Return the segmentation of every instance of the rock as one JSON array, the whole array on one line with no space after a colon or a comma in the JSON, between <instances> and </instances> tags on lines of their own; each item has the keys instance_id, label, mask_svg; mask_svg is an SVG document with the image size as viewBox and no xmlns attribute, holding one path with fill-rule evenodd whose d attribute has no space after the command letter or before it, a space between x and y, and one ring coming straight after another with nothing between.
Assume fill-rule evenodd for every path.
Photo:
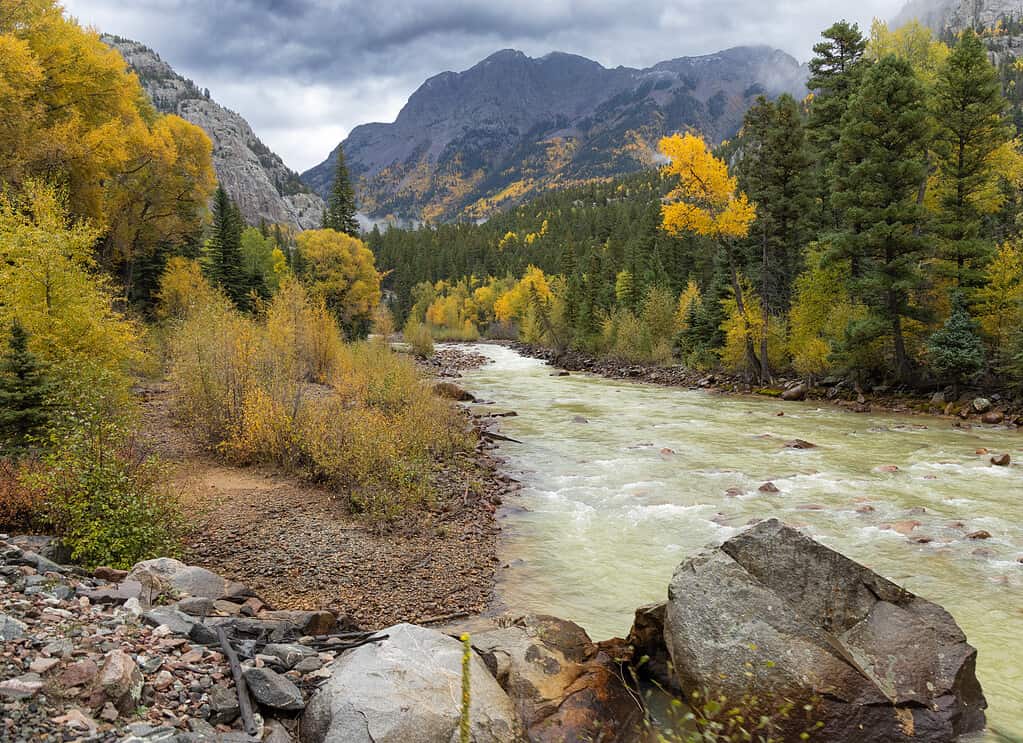
<instances>
[{"instance_id":1,"label":"rock","mask_svg":"<svg viewBox=\"0 0 1023 743\"><path fill-rule=\"evenodd\" d=\"M71 709L66 714L55 717L53 722L70 728L87 732L88 735L95 735L98 729L97 723L88 715L78 709Z\"/></svg>"},{"instance_id":2,"label":"rock","mask_svg":"<svg viewBox=\"0 0 1023 743\"><path fill-rule=\"evenodd\" d=\"M240 716L240 709L236 689L219 685L215 685L208 691L210 713L208 719L213 725L224 724L230 724Z\"/></svg>"},{"instance_id":3,"label":"rock","mask_svg":"<svg viewBox=\"0 0 1023 743\"><path fill-rule=\"evenodd\" d=\"M96 568L93 572L93 576L98 579L115 583L123 581L129 575L128 571L103 566Z\"/></svg>"},{"instance_id":4,"label":"rock","mask_svg":"<svg viewBox=\"0 0 1023 743\"><path fill-rule=\"evenodd\" d=\"M783 391L781 395L781 399L787 401L801 401L805 399L810 388L804 383L799 383Z\"/></svg>"},{"instance_id":5,"label":"rock","mask_svg":"<svg viewBox=\"0 0 1023 743\"><path fill-rule=\"evenodd\" d=\"M283 611L265 611L260 614L260 618L281 622L285 622L295 626L302 635L318 636L330 634L337 629L337 617L329 611Z\"/></svg>"},{"instance_id":6,"label":"rock","mask_svg":"<svg viewBox=\"0 0 1023 743\"><path fill-rule=\"evenodd\" d=\"M11 699L26 699L31 697L38 693L43 687L44 683L39 675L35 673L30 673L20 676L4 680L0 684L0 697Z\"/></svg>"},{"instance_id":7,"label":"rock","mask_svg":"<svg viewBox=\"0 0 1023 743\"><path fill-rule=\"evenodd\" d=\"M786 719L776 715L786 699L799 709L810 704L809 719L824 724L812 737L836 743L870 740L944 742L984 727L985 700L975 674L976 653L950 615L942 608L914 595L772 518L725 542L720 548L696 555L679 566L670 582L664 634L682 687L688 693L698 690L747 707L747 713L774 717L774 738L796 740L810 723L798 715Z\"/></svg>"},{"instance_id":8,"label":"rock","mask_svg":"<svg viewBox=\"0 0 1023 743\"><path fill-rule=\"evenodd\" d=\"M114 650L109 653L94 683L95 690L102 694L103 699L113 704L121 714L132 714L141 696L143 677L135 661L121 650Z\"/></svg>"},{"instance_id":9,"label":"rock","mask_svg":"<svg viewBox=\"0 0 1023 743\"><path fill-rule=\"evenodd\" d=\"M206 597L189 596L178 601L176 606L179 611L194 617L204 617L213 614L214 604L213 599Z\"/></svg>"},{"instance_id":10,"label":"rock","mask_svg":"<svg viewBox=\"0 0 1023 743\"><path fill-rule=\"evenodd\" d=\"M462 643L433 629L406 624L400 624L381 631L389 639L359 647L340 656L331 667L331 676L313 695L303 715L301 730L303 743L434 743L458 740L462 676ZM471 738L475 743L504 743L524 740L524 734L511 701L479 657L473 654L470 658L471 702L470 706Z\"/></svg>"},{"instance_id":11,"label":"rock","mask_svg":"<svg viewBox=\"0 0 1023 743\"><path fill-rule=\"evenodd\" d=\"M967 535L967 538L971 540L986 540L991 538L991 534L985 530L978 530Z\"/></svg>"},{"instance_id":12,"label":"rock","mask_svg":"<svg viewBox=\"0 0 1023 743\"><path fill-rule=\"evenodd\" d=\"M173 608L160 606L143 613L143 620L148 624L155 627L166 626L172 633L186 637L190 636L191 631L196 622L189 616Z\"/></svg>"},{"instance_id":13,"label":"rock","mask_svg":"<svg viewBox=\"0 0 1023 743\"><path fill-rule=\"evenodd\" d=\"M292 711L302 710L305 706L301 692L290 679L264 667L265 668L249 668L244 670L245 682L253 696L260 704L277 709Z\"/></svg>"},{"instance_id":14,"label":"rock","mask_svg":"<svg viewBox=\"0 0 1023 743\"><path fill-rule=\"evenodd\" d=\"M931 405L938 407L944 407L946 403L946 397L944 393L939 391L933 394L930 401Z\"/></svg>"},{"instance_id":15,"label":"rock","mask_svg":"<svg viewBox=\"0 0 1023 743\"><path fill-rule=\"evenodd\" d=\"M40 573L54 572L55 573L64 573L68 571L65 568L53 561L37 553L25 550L20 559L23 564L27 564L33 567Z\"/></svg>"},{"instance_id":16,"label":"rock","mask_svg":"<svg viewBox=\"0 0 1023 743\"><path fill-rule=\"evenodd\" d=\"M804 450L809 449L816 448L816 444L800 439L796 439L785 442L785 448Z\"/></svg>"},{"instance_id":17,"label":"rock","mask_svg":"<svg viewBox=\"0 0 1023 743\"><path fill-rule=\"evenodd\" d=\"M286 727L279 720L271 719L266 722L264 735L262 743L292 743L293 739Z\"/></svg>"},{"instance_id":18,"label":"rock","mask_svg":"<svg viewBox=\"0 0 1023 743\"><path fill-rule=\"evenodd\" d=\"M626 640L634 649L633 664L640 678L653 681L663 689L681 693L664 638L664 621L666 604L662 602L641 607L635 611L634 622Z\"/></svg>"},{"instance_id":19,"label":"rock","mask_svg":"<svg viewBox=\"0 0 1023 743\"><path fill-rule=\"evenodd\" d=\"M475 635L471 642L509 696L526 726L529 740L538 743L569 741L601 740L608 743L633 741L644 712L621 679L619 669L610 656L594 645L583 629L574 623L548 616L527 616L516 620L511 626Z\"/></svg>"},{"instance_id":20,"label":"rock","mask_svg":"<svg viewBox=\"0 0 1023 743\"><path fill-rule=\"evenodd\" d=\"M58 658L38 657L31 662L29 668L30 672L42 675L53 669L55 666L59 665L60 661Z\"/></svg>"},{"instance_id":21,"label":"rock","mask_svg":"<svg viewBox=\"0 0 1023 743\"><path fill-rule=\"evenodd\" d=\"M758 489L759 492L770 493L779 493L780 489L772 482L764 482Z\"/></svg>"},{"instance_id":22,"label":"rock","mask_svg":"<svg viewBox=\"0 0 1023 743\"><path fill-rule=\"evenodd\" d=\"M319 670L323 666L323 662L318 657L312 656L314 657L308 657L301 660L293 666L293 670L303 674L311 673Z\"/></svg>"},{"instance_id":23,"label":"rock","mask_svg":"<svg viewBox=\"0 0 1023 743\"><path fill-rule=\"evenodd\" d=\"M297 644L276 644L272 643L266 645L263 650L264 654L275 658L285 669L289 670L296 666L301 660L308 658L317 656L317 652L308 647Z\"/></svg>"},{"instance_id":24,"label":"rock","mask_svg":"<svg viewBox=\"0 0 1023 743\"><path fill-rule=\"evenodd\" d=\"M1005 419L1004 413L992 410L983 414L981 418L982 423L990 425L997 425L1003 423Z\"/></svg>"},{"instance_id":25,"label":"rock","mask_svg":"<svg viewBox=\"0 0 1023 743\"><path fill-rule=\"evenodd\" d=\"M69 688L87 685L91 683L96 676L99 670L98 665L92 660L87 658L71 664L67 666L58 678L58 683L65 688Z\"/></svg>"},{"instance_id":26,"label":"rock","mask_svg":"<svg viewBox=\"0 0 1023 743\"><path fill-rule=\"evenodd\" d=\"M85 591L82 595L86 596L92 603L108 605L121 605L132 599L138 601L145 591L143 584L135 580L125 580L120 583L99 588L89 591Z\"/></svg>"},{"instance_id":27,"label":"rock","mask_svg":"<svg viewBox=\"0 0 1023 743\"><path fill-rule=\"evenodd\" d=\"M1010 466L1011 462L1011 456L1007 453L1002 453L1004 454L996 455L991 457L990 461L993 465L1002 467L1006 467Z\"/></svg>"},{"instance_id":28,"label":"rock","mask_svg":"<svg viewBox=\"0 0 1023 743\"><path fill-rule=\"evenodd\" d=\"M222 577L204 568L186 565L180 561L172 558L159 558L135 564L127 579L141 583L148 595L139 597L150 600L161 593L202 597L216 600L226 596L238 595L238 591L245 591L244 587L228 581Z\"/></svg>"},{"instance_id":29,"label":"rock","mask_svg":"<svg viewBox=\"0 0 1023 743\"><path fill-rule=\"evenodd\" d=\"M987 413L991 409L992 405L991 400L981 397L973 399L971 406L973 411L979 414Z\"/></svg>"},{"instance_id":30,"label":"rock","mask_svg":"<svg viewBox=\"0 0 1023 743\"><path fill-rule=\"evenodd\" d=\"M476 398L472 394L455 384L450 382L441 382L434 385L433 390L434 394L440 397L460 402L475 402Z\"/></svg>"},{"instance_id":31,"label":"rock","mask_svg":"<svg viewBox=\"0 0 1023 743\"><path fill-rule=\"evenodd\" d=\"M20 621L0 612L0 642L7 642L19 639L24 635L27 629L27 625Z\"/></svg>"},{"instance_id":32,"label":"rock","mask_svg":"<svg viewBox=\"0 0 1023 743\"><path fill-rule=\"evenodd\" d=\"M585 417L580 415L573 416L572 422L578 424L587 424L590 422Z\"/></svg>"},{"instance_id":33,"label":"rock","mask_svg":"<svg viewBox=\"0 0 1023 743\"><path fill-rule=\"evenodd\" d=\"M882 465L875 468L875 471L882 473L893 473L898 472L900 468L896 465Z\"/></svg>"},{"instance_id":34,"label":"rock","mask_svg":"<svg viewBox=\"0 0 1023 743\"><path fill-rule=\"evenodd\" d=\"M911 534L917 527L921 526L921 522L914 520L903 520L894 522L890 525L892 529L902 535L907 536Z\"/></svg>"},{"instance_id":35,"label":"rock","mask_svg":"<svg viewBox=\"0 0 1023 743\"><path fill-rule=\"evenodd\" d=\"M566 377L570 376L570 372L562 370L550 374L550 376L555 377Z\"/></svg>"}]
</instances>

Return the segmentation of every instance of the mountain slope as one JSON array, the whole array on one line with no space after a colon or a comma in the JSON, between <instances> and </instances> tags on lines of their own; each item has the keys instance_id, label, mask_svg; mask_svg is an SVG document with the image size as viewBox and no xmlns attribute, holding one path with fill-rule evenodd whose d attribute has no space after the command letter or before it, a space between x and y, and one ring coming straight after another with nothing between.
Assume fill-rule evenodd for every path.
<instances>
[{"instance_id":1,"label":"mountain slope","mask_svg":"<svg viewBox=\"0 0 1023 743\"><path fill-rule=\"evenodd\" d=\"M286 167L281 158L264 145L241 116L219 105L209 97L209 91L202 91L191 81L180 76L152 50L140 43L114 36L103 35L103 41L120 52L139 79L159 112L176 114L203 129L212 140L214 166L219 180L238 205L245 219L252 224L260 222L291 224L300 229L320 227L324 206L322 199L303 184L298 175Z\"/></svg>"},{"instance_id":2,"label":"mountain slope","mask_svg":"<svg viewBox=\"0 0 1023 743\"><path fill-rule=\"evenodd\" d=\"M893 21L893 25L897 27L915 19L938 33L949 30L956 34L969 26L978 29L995 27L999 20L1005 21L1012 18L1019 19L1023 14L1023 4L1018 0L910 0Z\"/></svg>"},{"instance_id":3,"label":"mountain slope","mask_svg":"<svg viewBox=\"0 0 1023 743\"><path fill-rule=\"evenodd\" d=\"M607 68L587 58L557 52L535 60L511 49L498 52L463 73L445 72L426 81L411 97L393 124L369 124L355 128L342 145L351 174L358 179L362 211L376 218L444 220L459 217L482 217L544 189L636 171L657 162L656 142L663 135L694 127L715 143L736 133L746 110L758 95L805 94L806 69L785 53L765 47L741 47L706 56L665 61L647 69ZM336 148L325 162L303 174L302 179L322 195L329 191L337 154Z\"/></svg>"}]
</instances>

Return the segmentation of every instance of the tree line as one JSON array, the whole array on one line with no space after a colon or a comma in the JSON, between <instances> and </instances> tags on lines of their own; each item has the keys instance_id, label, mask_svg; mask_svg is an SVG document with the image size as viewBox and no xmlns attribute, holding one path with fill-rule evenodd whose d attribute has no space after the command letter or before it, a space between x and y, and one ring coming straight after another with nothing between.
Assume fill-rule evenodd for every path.
<instances>
[{"instance_id":1,"label":"tree line","mask_svg":"<svg viewBox=\"0 0 1023 743\"><path fill-rule=\"evenodd\" d=\"M969 29L947 44L916 23L892 31L878 21L867 34L844 20L825 30L814 50L806 98L758 99L737 137L710 150L696 135L669 137L660 146L670 164L659 170L543 196L482 224L454 224L370 233L368 240L396 298L397 313L449 337L491 332L633 359L725 368L763 383L791 370L807 376L848 375L862 382L915 385L1018 382L1023 376L1023 264L1020 240L1020 184L1023 166L1003 79L980 35Z\"/></svg>"}]
</instances>

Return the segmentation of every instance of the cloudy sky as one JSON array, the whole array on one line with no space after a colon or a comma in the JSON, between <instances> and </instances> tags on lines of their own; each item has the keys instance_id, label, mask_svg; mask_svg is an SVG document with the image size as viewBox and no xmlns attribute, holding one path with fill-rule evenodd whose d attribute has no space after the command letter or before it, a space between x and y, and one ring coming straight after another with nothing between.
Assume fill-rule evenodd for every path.
<instances>
[{"instance_id":1,"label":"cloudy sky","mask_svg":"<svg viewBox=\"0 0 1023 743\"><path fill-rule=\"evenodd\" d=\"M320 162L354 125L374 121L392 121L410 94L430 75L449 70L463 70L497 50L514 47L536 57L554 50L583 54L608 66L648 66L665 59L707 53L742 44L770 44L806 62L820 30L843 17L869 27L872 17L892 18L904 0L513 0L124 0L64 0L65 7L84 24L145 43L159 52L179 73L210 89L215 100L242 114L265 142L300 172Z\"/></svg>"}]
</instances>

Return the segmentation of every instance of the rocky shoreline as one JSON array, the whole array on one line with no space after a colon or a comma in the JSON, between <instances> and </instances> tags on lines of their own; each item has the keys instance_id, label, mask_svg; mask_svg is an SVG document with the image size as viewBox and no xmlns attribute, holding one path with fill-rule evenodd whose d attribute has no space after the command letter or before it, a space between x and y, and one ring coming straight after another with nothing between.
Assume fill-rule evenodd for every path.
<instances>
[{"instance_id":1,"label":"rocky shoreline","mask_svg":"<svg viewBox=\"0 0 1023 743\"><path fill-rule=\"evenodd\" d=\"M718 372L708 373L677 366L664 366L636 364L569 351L560 354L551 348L512 341L492 341L499 345L505 345L524 355L548 362L552 367L569 372L585 372L608 378L705 391L718 394L750 394L786 401L813 401L833 405L856 413L887 412L899 414L921 414L947 417L956 421L956 425L1005 425L1023 429L1023 399L1010 399L997 391L988 395L977 390L966 390L954 400L946 398L945 392L925 394L915 390L884 387L861 388L847 380L836 378L827 378L810 387L803 379L779 377L769 388L751 385L737 376Z\"/></svg>"}]
</instances>

